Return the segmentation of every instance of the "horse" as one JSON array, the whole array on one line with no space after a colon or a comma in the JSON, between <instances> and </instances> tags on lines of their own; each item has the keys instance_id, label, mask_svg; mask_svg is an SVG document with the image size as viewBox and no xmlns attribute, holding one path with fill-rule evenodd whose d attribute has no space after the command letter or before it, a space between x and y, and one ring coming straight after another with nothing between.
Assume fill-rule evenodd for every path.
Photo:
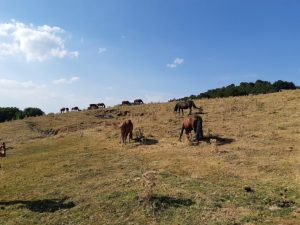
<instances>
[{"instance_id":1,"label":"horse","mask_svg":"<svg viewBox=\"0 0 300 225\"><path fill-rule=\"evenodd\" d=\"M90 104L88 108L88 110L94 109L98 109L99 107L95 104Z\"/></svg>"},{"instance_id":2,"label":"horse","mask_svg":"<svg viewBox=\"0 0 300 225\"><path fill-rule=\"evenodd\" d=\"M6 146L4 141L0 147L0 157L6 157Z\"/></svg>"},{"instance_id":3,"label":"horse","mask_svg":"<svg viewBox=\"0 0 300 225\"><path fill-rule=\"evenodd\" d=\"M131 103L130 102L126 100L127 101L122 101L122 104L120 105L131 105Z\"/></svg>"},{"instance_id":4,"label":"horse","mask_svg":"<svg viewBox=\"0 0 300 225\"><path fill-rule=\"evenodd\" d=\"M183 121L180 135L179 140L180 142L181 140L184 129L189 140L189 136L193 129L196 134L196 139L198 143L201 139L203 139L202 119L200 116L196 115L194 116L188 116L183 119Z\"/></svg>"},{"instance_id":5,"label":"horse","mask_svg":"<svg viewBox=\"0 0 300 225\"><path fill-rule=\"evenodd\" d=\"M71 109L73 111L80 111L80 109L76 106Z\"/></svg>"},{"instance_id":6,"label":"horse","mask_svg":"<svg viewBox=\"0 0 300 225\"><path fill-rule=\"evenodd\" d=\"M136 105L144 104L142 100L140 99L135 99L134 102L135 106Z\"/></svg>"},{"instance_id":7,"label":"horse","mask_svg":"<svg viewBox=\"0 0 300 225\"><path fill-rule=\"evenodd\" d=\"M105 104L103 103L98 103L97 105L100 109L100 107L105 108L106 108Z\"/></svg>"},{"instance_id":8,"label":"horse","mask_svg":"<svg viewBox=\"0 0 300 225\"><path fill-rule=\"evenodd\" d=\"M65 108L66 112L69 112L69 108Z\"/></svg>"},{"instance_id":9,"label":"horse","mask_svg":"<svg viewBox=\"0 0 300 225\"><path fill-rule=\"evenodd\" d=\"M121 132L120 143L121 141L121 145L122 147L124 143L126 146L126 140L129 134L129 143L131 139L132 140L133 123L132 122L129 118L128 120L123 121L119 126Z\"/></svg>"},{"instance_id":10,"label":"horse","mask_svg":"<svg viewBox=\"0 0 300 225\"><path fill-rule=\"evenodd\" d=\"M60 109L61 114L65 112L66 110L66 108L64 107Z\"/></svg>"},{"instance_id":11,"label":"horse","mask_svg":"<svg viewBox=\"0 0 300 225\"><path fill-rule=\"evenodd\" d=\"M190 100L186 100L188 101L181 101L177 103L176 104L174 108L174 112L177 112L177 110L180 116L180 109L182 113L183 116L184 114L183 109L188 109L189 107L190 112L189 110L189 115L191 115L192 111L192 107L197 109L201 109L201 106L200 108L195 105L194 101Z\"/></svg>"}]
</instances>

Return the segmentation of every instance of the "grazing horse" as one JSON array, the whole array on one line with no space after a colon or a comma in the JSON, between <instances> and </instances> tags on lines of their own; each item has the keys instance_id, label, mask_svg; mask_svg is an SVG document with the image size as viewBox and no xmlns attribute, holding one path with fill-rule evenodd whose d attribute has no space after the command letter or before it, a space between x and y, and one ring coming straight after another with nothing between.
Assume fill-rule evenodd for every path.
<instances>
[{"instance_id":1,"label":"grazing horse","mask_svg":"<svg viewBox=\"0 0 300 225\"><path fill-rule=\"evenodd\" d=\"M71 109L73 111L80 111L79 107L76 106Z\"/></svg>"},{"instance_id":2,"label":"grazing horse","mask_svg":"<svg viewBox=\"0 0 300 225\"><path fill-rule=\"evenodd\" d=\"M130 102L126 100L127 101L122 101L122 105L131 105L131 103Z\"/></svg>"},{"instance_id":3,"label":"grazing horse","mask_svg":"<svg viewBox=\"0 0 300 225\"><path fill-rule=\"evenodd\" d=\"M60 109L61 114L65 112L66 110L66 108L64 107Z\"/></svg>"},{"instance_id":4,"label":"grazing horse","mask_svg":"<svg viewBox=\"0 0 300 225\"><path fill-rule=\"evenodd\" d=\"M142 100L140 99L135 99L134 102L135 106L136 105L144 104Z\"/></svg>"},{"instance_id":5,"label":"grazing horse","mask_svg":"<svg viewBox=\"0 0 300 225\"><path fill-rule=\"evenodd\" d=\"M194 130L196 134L196 139L198 143L201 139L203 139L202 119L200 116L188 116L184 118L182 125L181 133L180 134L179 141L181 141L182 136L184 129L189 140L189 134Z\"/></svg>"},{"instance_id":6,"label":"grazing horse","mask_svg":"<svg viewBox=\"0 0 300 225\"><path fill-rule=\"evenodd\" d=\"M98 103L97 105L100 109L100 107L105 108L106 108L105 104L103 103Z\"/></svg>"},{"instance_id":7,"label":"grazing horse","mask_svg":"<svg viewBox=\"0 0 300 225\"><path fill-rule=\"evenodd\" d=\"M124 143L126 146L126 141L128 134L129 136L129 143L131 139L132 141L132 137L133 125L132 121L128 119L128 120L123 121L119 126L119 127L121 131L121 136L120 140L121 144L122 147Z\"/></svg>"},{"instance_id":8,"label":"grazing horse","mask_svg":"<svg viewBox=\"0 0 300 225\"><path fill-rule=\"evenodd\" d=\"M95 104L90 104L88 108L88 110L94 109L98 109L99 107Z\"/></svg>"},{"instance_id":9,"label":"grazing horse","mask_svg":"<svg viewBox=\"0 0 300 225\"><path fill-rule=\"evenodd\" d=\"M183 109L188 109L188 107L190 111L189 114L190 116L192 112L192 107L197 109L201 109L201 106L200 108L196 106L194 102L192 100L189 100L185 101L181 101L177 103L176 104L174 108L174 112L177 112L177 110L180 116L180 109L182 113L183 116L184 114Z\"/></svg>"},{"instance_id":10,"label":"grazing horse","mask_svg":"<svg viewBox=\"0 0 300 225\"><path fill-rule=\"evenodd\" d=\"M6 157L6 147L4 141L0 147L0 157Z\"/></svg>"}]
</instances>

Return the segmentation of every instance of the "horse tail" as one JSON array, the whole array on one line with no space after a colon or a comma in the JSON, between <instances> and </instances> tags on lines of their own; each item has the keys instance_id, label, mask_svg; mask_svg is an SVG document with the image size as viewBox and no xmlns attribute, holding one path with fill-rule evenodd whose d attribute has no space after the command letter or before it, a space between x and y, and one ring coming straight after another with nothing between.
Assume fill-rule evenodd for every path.
<instances>
[{"instance_id":1,"label":"horse tail","mask_svg":"<svg viewBox=\"0 0 300 225\"><path fill-rule=\"evenodd\" d=\"M182 127L179 138L179 140L180 142L183 134L184 126L182 124Z\"/></svg>"},{"instance_id":2,"label":"horse tail","mask_svg":"<svg viewBox=\"0 0 300 225\"><path fill-rule=\"evenodd\" d=\"M201 141L199 140L203 139L203 135L202 122L202 118L199 116L197 116L196 129L196 137L197 141Z\"/></svg>"}]
</instances>

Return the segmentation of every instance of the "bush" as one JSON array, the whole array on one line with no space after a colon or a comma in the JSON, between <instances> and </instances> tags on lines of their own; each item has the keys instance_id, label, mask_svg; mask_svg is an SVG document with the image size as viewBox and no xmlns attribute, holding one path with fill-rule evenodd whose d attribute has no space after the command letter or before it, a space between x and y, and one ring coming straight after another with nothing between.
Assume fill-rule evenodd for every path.
<instances>
[{"instance_id":1,"label":"bush","mask_svg":"<svg viewBox=\"0 0 300 225\"><path fill-rule=\"evenodd\" d=\"M20 119L24 118L23 113L22 111L15 107L0 107L0 122L3 122L11 120Z\"/></svg>"},{"instance_id":2,"label":"bush","mask_svg":"<svg viewBox=\"0 0 300 225\"><path fill-rule=\"evenodd\" d=\"M29 108L25 108L23 112L25 117L31 117L40 116L44 115L44 113L41 109L37 108L27 107Z\"/></svg>"},{"instance_id":3,"label":"bush","mask_svg":"<svg viewBox=\"0 0 300 225\"><path fill-rule=\"evenodd\" d=\"M20 110L16 107L0 107L0 122L10 121L11 120L22 119L25 117L37 116L44 115L44 113L41 109L37 108L32 108L30 107L23 110L25 111Z\"/></svg>"}]
</instances>

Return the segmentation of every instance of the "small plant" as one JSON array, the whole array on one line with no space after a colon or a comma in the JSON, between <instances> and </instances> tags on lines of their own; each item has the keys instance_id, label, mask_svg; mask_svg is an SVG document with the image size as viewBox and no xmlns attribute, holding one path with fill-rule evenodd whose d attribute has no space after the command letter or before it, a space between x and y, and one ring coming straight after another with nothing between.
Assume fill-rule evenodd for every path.
<instances>
[{"instance_id":1,"label":"small plant","mask_svg":"<svg viewBox=\"0 0 300 225\"><path fill-rule=\"evenodd\" d=\"M145 138L143 131L143 128L137 128L137 131L135 133L136 138L134 139L138 142L143 142Z\"/></svg>"},{"instance_id":2,"label":"small plant","mask_svg":"<svg viewBox=\"0 0 300 225\"><path fill-rule=\"evenodd\" d=\"M211 145L213 150L217 152L218 150L218 144L217 139L211 138L210 137L209 141Z\"/></svg>"},{"instance_id":3,"label":"small plant","mask_svg":"<svg viewBox=\"0 0 300 225\"><path fill-rule=\"evenodd\" d=\"M139 195L139 202L150 202L151 198L155 195L153 195L153 190L156 185L156 178L157 172L153 171L148 171L143 174L141 179L140 180L141 184L143 188L143 192Z\"/></svg>"}]
</instances>

